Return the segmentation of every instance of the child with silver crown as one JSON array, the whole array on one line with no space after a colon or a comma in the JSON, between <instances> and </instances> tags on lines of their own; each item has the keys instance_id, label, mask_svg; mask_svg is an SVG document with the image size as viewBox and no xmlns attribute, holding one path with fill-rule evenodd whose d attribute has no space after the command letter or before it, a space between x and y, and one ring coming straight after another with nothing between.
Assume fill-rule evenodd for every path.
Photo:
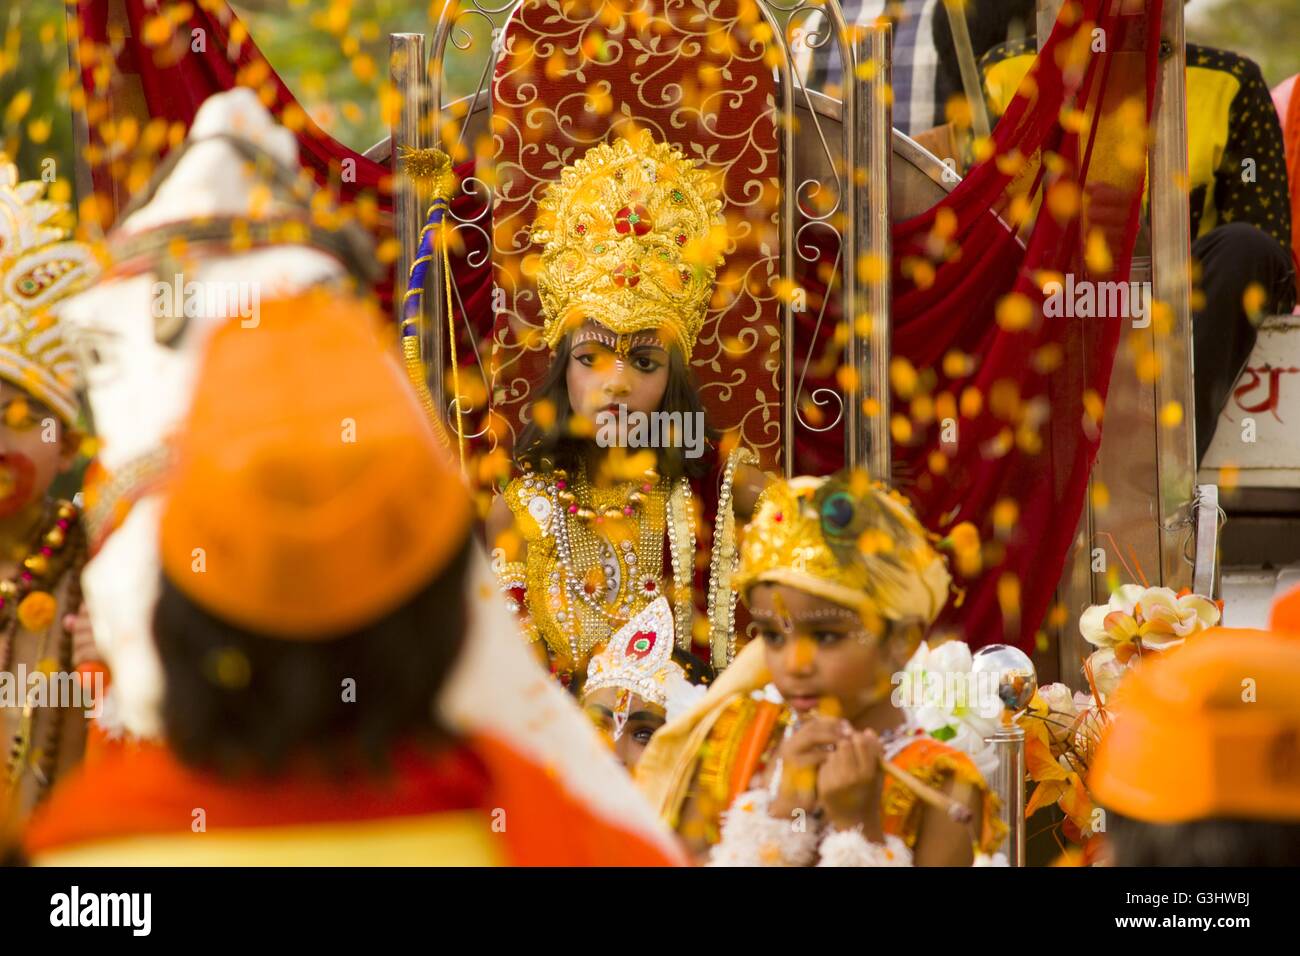
<instances>
[{"instance_id":1,"label":"child with silver crown","mask_svg":"<svg viewBox=\"0 0 1300 956\"><path fill-rule=\"evenodd\" d=\"M614 634L608 645L592 656L581 691L582 707L622 764L632 772L654 733L668 721L681 716L702 698L714 675L712 667L673 645L673 612L662 595Z\"/></svg>"}]
</instances>

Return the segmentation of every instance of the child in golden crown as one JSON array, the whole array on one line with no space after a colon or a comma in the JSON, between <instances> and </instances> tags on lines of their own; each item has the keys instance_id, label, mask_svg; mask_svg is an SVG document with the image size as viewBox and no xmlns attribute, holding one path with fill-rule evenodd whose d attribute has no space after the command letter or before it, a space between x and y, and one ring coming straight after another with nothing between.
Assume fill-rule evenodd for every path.
<instances>
[{"instance_id":1,"label":"child in golden crown","mask_svg":"<svg viewBox=\"0 0 1300 956\"><path fill-rule=\"evenodd\" d=\"M928 735L893 698L894 677L912 657L947 598L951 580L945 562L904 499L859 473L773 482L761 495L752 521L745 529L736 584L753 620L755 637L696 707L655 734L637 768L638 781L697 858L715 865L852 866L963 865L988 861L1004 836L997 802L971 757Z\"/></svg>"},{"instance_id":2,"label":"child in golden crown","mask_svg":"<svg viewBox=\"0 0 1300 956\"><path fill-rule=\"evenodd\" d=\"M645 130L595 147L566 169L541 202L531 236L542 248L537 284L552 363L515 450L516 476L494 502L488 520L488 544L498 551L498 574L543 662L575 691L595 650L662 596L671 605L674 643L683 651L708 643L712 666L722 669L734 652L734 603L728 582L734 559L734 514L747 515L765 480L743 447L720 460L690 368L691 353L703 325L721 258L711 243L722 220L718 185L708 172ZM705 616L697 614L696 567L709 566ZM711 521L715 527L711 563L696 558L706 552L704 526ZM649 421L651 432L635 435Z\"/></svg>"},{"instance_id":3,"label":"child in golden crown","mask_svg":"<svg viewBox=\"0 0 1300 956\"><path fill-rule=\"evenodd\" d=\"M0 818L23 819L57 777L80 759L85 740L86 713L93 710L93 686L74 675L74 667L91 664L96 657L83 620L78 578L85 551L77 506L49 495L52 483L71 466L80 448L75 363L62 341L50 306L94 276L97 269L89 248L64 239L65 231L54 223L65 207L41 200L45 186L39 182L20 182L16 168L0 153L0 732L4 746L0 795Z\"/></svg>"}]
</instances>

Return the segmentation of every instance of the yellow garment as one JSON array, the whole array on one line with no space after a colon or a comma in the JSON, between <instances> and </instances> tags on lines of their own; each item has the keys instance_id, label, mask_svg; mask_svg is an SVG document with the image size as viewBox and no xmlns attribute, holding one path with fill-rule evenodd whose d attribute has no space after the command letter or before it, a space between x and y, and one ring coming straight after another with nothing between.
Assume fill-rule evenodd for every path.
<instances>
[{"instance_id":1,"label":"yellow garment","mask_svg":"<svg viewBox=\"0 0 1300 956\"><path fill-rule=\"evenodd\" d=\"M1195 195L1200 188L1201 205L1196 238L1220 224L1214 196L1215 176L1222 162L1230 129L1230 110L1241 84L1235 76L1222 70L1188 66L1186 70L1186 84L1189 194ZM1005 112L1035 59L1034 54L1011 56L992 64L984 70L985 85L991 111L996 117ZM1098 149L1094 161L1104 165L1113 158L1105 149ZM1147 197L1148 181L1144 186L1144 205Z\"/></svg>"},{"instance_id":2,"label":"yellow garment","mask_svg":"<svg viewBox=\"0 0 1300 956\"><path fill-rule=\"evenodd\" d=\"M482 810L472 810L372 821L226 830L215 833L190 833L147 835L58 848L41 854L33 863L42 866L353 866L361 859L374 866L504 866L499 836L494 836Z\"/></svg>"},{"instance_id":3,"label":"yellow garment","mask_svg":"<svg viewBox=\"0 0 1300 956\"><path fill-rule=\"evenodd\" d=\"M762 641L751 641L737 656L731 665L720 674L701 700L693 708L656 731L636 766L636 782L661 818L671 825L676 824L697 768L701 750L718 718L731 706L737 696L764 687L771 679L765 660L765 651Z\"/></svg>"}]
</instances>

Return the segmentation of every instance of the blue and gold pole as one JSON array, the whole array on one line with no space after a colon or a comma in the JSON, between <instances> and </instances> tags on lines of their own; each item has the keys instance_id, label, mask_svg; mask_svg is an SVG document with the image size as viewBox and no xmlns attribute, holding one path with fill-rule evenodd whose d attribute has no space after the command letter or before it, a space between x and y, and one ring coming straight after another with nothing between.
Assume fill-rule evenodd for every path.
<instances>
[{"instance_id":1,"label":"blue and gold pole","mask_svg":"<svg viewBox=\"0 0 1300 956\"><path fill-rule=\"evenodd\" d=\"M436 260L441 266L445 298L445 311L453 386L457 448L462 472L465 468L464 430L451 280L446 221L456 184L449 157L440 148L424 149L401 149L400 158L403 172L413 180L428 185L432 198L420 236L416 254L408 273L407 285L402 304L402 347L407 373L421 401L443 440L449 446L435 399L429 389L421 356L419 321L428 269ZM433 312L435 321L440 321L436 308ZM435 356L433 361L441 361L441 356Z\"/></svg>"}]
</instances>

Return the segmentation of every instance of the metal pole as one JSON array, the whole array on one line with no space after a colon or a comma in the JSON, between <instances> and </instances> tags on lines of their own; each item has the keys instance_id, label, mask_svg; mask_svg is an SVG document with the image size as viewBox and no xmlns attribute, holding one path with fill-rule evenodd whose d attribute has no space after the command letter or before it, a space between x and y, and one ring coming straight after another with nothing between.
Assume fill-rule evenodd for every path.
<instances>
[{"instance_id":1,"label":"metal pole","mask_svg":"<svg viewBox=\"0 0 1300 956\"><path fill-rule=\"evenodd\" d=\"M1190 287L1190 229L1185 184L1188 180L1186 101L1186 65L1183 4L1166 1L1161 29L1161 62L1156 94L1154 143L1150 152L1152 259L1154 298L1167 307L1170 325L1166 335L1156 329L1155 346L1161 372L1155 384L1157 414L1176 405L1182 412L1181 426L1156 428L1159 520L1161 529L1162 585L1176 589L1191 585L1191 569L1183 555L1183 543L1196 481L1196 449Z\"/></svg>"},{"instance_id":2,"label":"metal pole","mask_svg":"<svg viewBox=\"0 0 1300 956\"><path fill-rule=\"evenodd\" d=\"M390 80L401 96L401 105L396 124L391 129L391 148L390 161L394 179L394 231L400 243L399 257L395 267L394 309L400 325L409 272L415 259L425 215L420 186L402 170L400 154L403 148L420 148L425 145L420 122L426 99L424 92L424 35L412 33L390 34ZM425 362L440 371L441 361L430 363L426 350L429 337L428 319L433 303L424 302L416 321ZM440 403L442 399L441 382L438 388L431 388L435 401Z\"/></svg>"},{"instance_id":3,"label":"metal pole","mask_svg":"<svg viewBox=\"0 0 1300 956\"><path fill-rule=\"evenodd\" d=\"M1219 529L1219 505L1218 486L1211 484L1197 485L1195 516L1195 552L1192 588L1195 593L1213 598L1217 596L1219 591L1218 535Z\"/></svg>"},{"instance_id":4,"label":"metal pole","mask_svg":"<svg viewBox=\"0 0 1300 956\"><path fill-rule=\"evenodd\" d=\"M991 129L987 106L964 10L965 0L943 0L948 18L958 62L963 89L970 106L972 118L972 130L977 138L988 138Z\"/></svg>"},{"instance_id":5,"label":"metal pole","mask_svg":"<svg viewBox=\"0 0 1300 956\"><path fill-rule=\"evenodd\" d=\"M888 482L891 473L889 368L891 356L891 233L890 196L892 144L892 102L889 95L892 60L892 32L889 23L858 27L853 39L852 95L845 104L850 162L847 178L851 227L846 240L844 319L848 326L847 359L857 376L856 391L846 399L846 463L852 468L865 468L875 478ZM858 276L858 260L866 254L879 275L863 285ZM876 415L864 414L863 397L876 399ZM865 80L857 78L857 64L874 63ZM865 196L858 189L860 175L865 175Z\"/></svg>"},{"instance_id":6,"label":"metal pole","mask_svg":"<svg viewBox=\"0 0 1300 956\"><path fill-rule=\"evenodd\" d=\"M76 196L78 203L89 199L94 193L93 173L87 158L90 144L90 133L87 121L86 110L89 106L89 94L87 91L83 109L71 111L71 116L74 152ZM74 82L80 89L83 78L79 43L73 38L81 35L79 19L79 5L70 5L65 8L69 65L76 75ZM88 223L89 231L97 238L103 238L103 232L97 219Z\"/></svg>"},{"instance_id":7,"label":"metal pole","mask_svg":"<svg viewBox=\"0 0 1300 956\"><path fill-rule=\"evenodd\" d=\"M1025 815L1025 783L1026 771L1024 730L1013 723L1001 728L985 741L992 745L998 757L998 764L989 785L1001 800L1000 816L1007 829L1006 853L1009 866L1025 867L1026 820Z\"/></svg>"}]
</instances>

